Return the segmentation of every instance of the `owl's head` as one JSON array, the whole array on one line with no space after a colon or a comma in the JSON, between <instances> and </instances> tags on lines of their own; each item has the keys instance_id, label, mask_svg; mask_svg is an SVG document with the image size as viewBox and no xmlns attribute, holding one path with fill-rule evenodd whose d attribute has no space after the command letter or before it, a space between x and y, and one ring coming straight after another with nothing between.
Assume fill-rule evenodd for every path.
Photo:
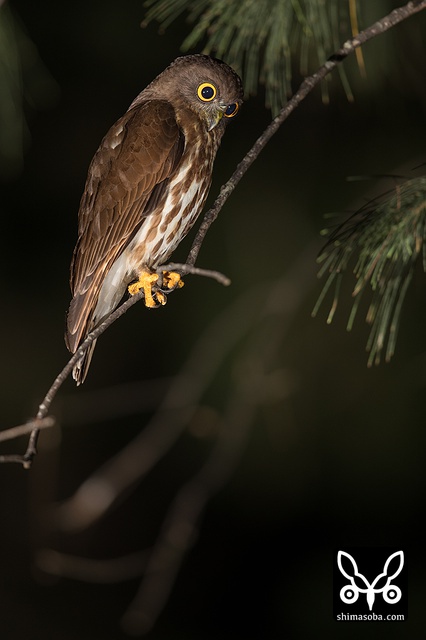
<instances>
[{"instance_id":1,"label":"owl's head","mask_svg":"<svg viewBox=\"0 0 426 640\"><path fill-rule=\"evenodd\" d=\"M207 130L211 131L219 124L230 120L236 115L243 101L243 89L241 80L231 67L222 61L202 54L179 57L162 73L151 83L143 93L154 90L157 97L170 101L175 107L182 106L189 109L205 122Z\"/></svg>"}]
</instances>

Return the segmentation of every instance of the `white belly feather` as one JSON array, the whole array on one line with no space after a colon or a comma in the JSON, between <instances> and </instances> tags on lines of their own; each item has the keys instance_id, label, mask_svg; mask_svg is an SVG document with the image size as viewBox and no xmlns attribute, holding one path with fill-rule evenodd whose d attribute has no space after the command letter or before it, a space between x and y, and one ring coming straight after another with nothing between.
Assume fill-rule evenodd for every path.
<instances>
[{"instance_id":1,"label":"white belly feather","mask_svg":"<svg viewBox=\"0 0 426 640\"><path fill-rule=\"evenodd\" d=\"M110 314L119 303L129 283L136 278L144 268L156 268L164 262L180 242L195 221L195 216L200 210L206 196L209 185L204 181L193 181L184 195L175 193L176 189L180 191L179 187L184 169L182 169L170 184L166 199L161 208L150 213L130 243L115 261L106 275L102 285L93 317L95 323ZM175 209L177 199L179 203L179 210L170 216L171 212ZM192 203L197 206L195 212ZM190 219L190 225L187 224Z\"/></svg>"}]
</instances>

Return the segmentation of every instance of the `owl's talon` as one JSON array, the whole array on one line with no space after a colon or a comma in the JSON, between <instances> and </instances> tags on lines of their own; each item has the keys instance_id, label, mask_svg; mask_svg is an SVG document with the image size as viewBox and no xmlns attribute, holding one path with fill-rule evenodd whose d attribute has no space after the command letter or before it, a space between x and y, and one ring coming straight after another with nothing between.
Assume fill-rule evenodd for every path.
<instances>
[{"instance_id":1,"label":"owl's talon","mask_svg":"<svg viewBox=\"0 0 426 640\"><path fill-rule=\"evenodd\" d=\"M166 296L160 291L153 291L153 287L156 283L159 277L158 274L149 272L142 272L139 276L138 281L133 283L128 286L128 292L132 295L136 295L142 288L144 292L145 306L153 308L166 304L167 300Z\"/></svg>"},{"instance_id":2,"label":"owl's talon","mask_svg":"<svg viewBox=\"0 0 426 640\"><path fill-rule=\"evenodd\" d=\"M174 290L177 288L181 288L184 286L184 282L181 277L181 276L178 272L170 271L164 271L162 275L162 290L166 289L168 293L169 292Z\"/></svg>"},{"instance_id":3,"label":"owl's talon","mask_svg":"<svg viewBox=\"0 0 426 640\"><path fill-rule=\"evenodd\" d=\"M165 305L167 301L167 297L162 291L158 290L154 293L154 295L153 297L160 303L155 306L163 306Z\"/></svg>"}]
</instances>

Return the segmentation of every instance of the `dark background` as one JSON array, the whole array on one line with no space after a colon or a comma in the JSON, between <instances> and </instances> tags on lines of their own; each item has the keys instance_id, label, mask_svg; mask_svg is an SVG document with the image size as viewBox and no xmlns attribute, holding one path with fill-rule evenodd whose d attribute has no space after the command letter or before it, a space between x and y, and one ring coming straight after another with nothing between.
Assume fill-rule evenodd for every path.
<instances>
[{"instance_id":1,"label":"dark background","mask_svg":"<svg viewBox=\"0 0 426 640\"><path fill-rule=\"evenodd\" d=\"M171 295L166 309L150 312L138 304L100 338L87 383L79 390L68 380L51 409L61 423L52 434L42 433L39 455L30 473L12 465L0 467L0 622L4 638L121 638L120 619L137 590L139 580L112 585L90 585L71 580L50 578L34 568L34 552L45 546L90 557L109 558L151 545L175 490L198 470L213 446L215 431L203 433L191 426L148 478L99 524L73 537L52 532L51 505L70 497L91 472L145 427L150 412L120 412L120 391L116 390L118 416L84 421L84 404L95 390L138 380L169 379L180 370L189 351L211 321L252 288L252 309L255 319L274 294L274 284L305 253L309 278L293 278L294 293L302 299L267 364L280 389L260 406L230 483L209 503L196 545L185 560L169 602L149 638L252 638L315 637L376 638L417 637L424 626L425 579L424 562L425 433L423 415L426 374L424 276L419 267L404 308L396 355L391 364L367 369L365 347L368 331L361 314L351 335L344 330L351 303L349 281L332 327L325 324L326 306L314 321L310 314L322 285L316 281L315 255L320 248L324 213L353 211L370 195L390 188L386 180L346 183L347 175L410 174L413 168L425 161L426 58L418 47L418 33L426 27L422 14L365 47L366 61L375 59L376 75L362 83L355 80L356 103L348 103L336 76L331 87L331 105L323 105L318 90L298 108L246 175L207 237L197 264L223 271L233 279L228 290L213 282L189 277L183 290ZM144 9L141 1L12 2L54 81L47 109L28 112L30 134L23 172L2 183L1 320L1 428L13 427L31 416L68 356L63 341L64 314L69 303L68 268L76 236L76 216L88 165L103 135L145 85L180 53L179 46L188 28L182 19L161 36L157 24L141 30ZM332 550L340 545L393 546L409 552L409 621L403 624L338 626L332 616ZM268 323L254 322L227 356L200 403L218 419L232 397L243 363L261 360L262 337L280 326L281 319L272 315ZM213 196L271 118L260 97L250 98L227 132L215 165ZM24 440L3 445L2 452L24 451ZM174 257L183 261L190 245L187 240Z\"/></svg>"}]
</instances>

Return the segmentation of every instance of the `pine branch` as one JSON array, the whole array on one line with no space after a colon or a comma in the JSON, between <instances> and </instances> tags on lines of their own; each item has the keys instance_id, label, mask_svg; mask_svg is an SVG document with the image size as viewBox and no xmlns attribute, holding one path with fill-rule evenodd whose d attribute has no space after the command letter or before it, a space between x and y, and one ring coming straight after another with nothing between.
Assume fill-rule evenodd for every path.
<instances>
[{"instance_id":1,"label":"pine branch","mask_svg":"<svg viewBox=\"0 0 426 640\"><path fill-rule=\"evenodd\" d=\"M404 6L394 10L387 16L378 21L346 42L322 65L318 71L304 80L299 89L256 141L250 150L239 164L229 180L222 188L219 195L211 208L205 215L202 223L193 243L187 262L194 265L205 236L211 225L216 219L223 206L243 176L279 128L299 104L311 93L314 88L344 60L366 42L390 29L411 16L426 8L426 0L409 2Z\"/></svg>"},{"instance_id":2,"label":"pine branch","mask_svg":"<svg viewBox=\"0 0 426 640\"><path fill-rule=\"evenodd\" d=\"M182 14L186 14L189 22L194 25L181 46L183 52L202 47L204 52L224 59L243 76L246 95L256 94L259 84L264 85L267 106L271 107L275 116L291 94L293 53L298 52L300 56L300 73L305 76L326 58L325 51L332 51L338 43L344 28L349 33L349 26L358 31L356 0L351 1L351 5L339 0L306 0L301 1L281 0L241 0L235 1L220 0L146 0L147 13L142 27L156 20L163 31ZM349 99L352 98L345 72L341 70L341 78ZM328 98L326 84L323 88L325 102Z\"/></svg>"},{"instance_id":3,"label":"pine branch","mask_svg":"<svg viewBox=\"0 0 426 640\"><path fill-rule=\"evenodd\" d=\"M327 321L331 324L336 310L339 293L340 281L354 257L356 261L353 271L357 281L352 294L354 300L347 327L348 331L352 328L363 292L370 289L372 293L371 302L367 312L366 321L372 326L366 348L369 352L368 365L379 364L384 350L387 363L394 354L402 306L418 258L423 251L423 266L426 271L426 176L407 181L383 197L365 205L334 232L317 260L323 263L318 276L330 273L313 312L315 316L329 288L335 284L334 300Z\"/></svg>"}]
</instances>

